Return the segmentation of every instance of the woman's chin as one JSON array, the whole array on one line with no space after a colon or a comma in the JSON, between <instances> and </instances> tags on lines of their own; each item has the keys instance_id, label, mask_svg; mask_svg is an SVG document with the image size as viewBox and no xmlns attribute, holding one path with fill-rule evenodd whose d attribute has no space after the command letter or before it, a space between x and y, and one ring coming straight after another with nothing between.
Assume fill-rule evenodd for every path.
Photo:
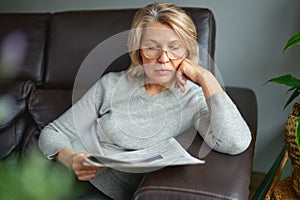
<instances>
[{"instance_id":1,"label":"woman's chin","mask_svg":"<svg viewBox=\"0 0 300 200\"><path fill-rule=\"evenodd\" d=\"M175 81L174 77L170 78L171 77L162 76L151 80L150 83L152 83L160 85L167 87L173 87L175 85Z\"/></svg>"}]
</instances>

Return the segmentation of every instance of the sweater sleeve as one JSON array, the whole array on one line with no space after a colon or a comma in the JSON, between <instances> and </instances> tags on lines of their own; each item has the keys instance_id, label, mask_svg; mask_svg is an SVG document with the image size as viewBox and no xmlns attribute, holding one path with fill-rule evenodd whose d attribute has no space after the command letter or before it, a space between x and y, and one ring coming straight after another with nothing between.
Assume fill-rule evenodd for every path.
<instances>
[{"instance_id":1,"label":"sweater sleeve","mask_svg":"<svg viewBox=\"0 0 300 200\"><path fill-rule=\"evenodd\" d=\"M54 155L58 153L61 149L66 148L73 149L72 144L77 137L78 139L78 121L76 116L80 116L80 119L84 119L85 123L88 125L93 124L97 116L98 109L101 104L101 91L102 93L101 85L101 81L98 81L70 108L54 121L50 123L42 129L39 139L38 144L40 149L43 153L48 159L52 159Z\"/></svg>"},{"instance_id":2,"label":"sweater sleeve","mask_svg":"<svg viewBox=\"0 0 300 200\"><path fill-rule=\"evenodd\" d=\"M242 152L247 149L250 144L251 140L251 133L246 122L242 117L236 106L225 92L219 93L212 96L204 102L200 102L200 111L197 112L194 117L194 123L195 127L204 139L207 145L215 150L220 152L234 155Z\"/></svg>"}]
</instances>

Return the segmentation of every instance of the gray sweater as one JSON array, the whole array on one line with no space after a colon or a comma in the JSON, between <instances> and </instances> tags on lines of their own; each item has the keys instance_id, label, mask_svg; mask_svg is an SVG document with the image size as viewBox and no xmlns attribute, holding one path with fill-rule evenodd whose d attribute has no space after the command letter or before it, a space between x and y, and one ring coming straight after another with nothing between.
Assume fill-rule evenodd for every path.
<instances>
[{"instance_id":1,"label":"gray sweater","mask_svg":"<svg viewBox=\"0 0 300 200\"><path fill-rule=\"evenodd\" d=\"M235 154L243 152L249 145L251 141L251 135L248 127L234 104L225 92L216 94L205 100L202 88L188 80L183 94L178 88L172 88L153 96L148 95L144 87L144 83L142 79L131 80L124 71L116 73L108 73L93 85L73 106L57 119L50 123L42 130L39 141L39 146L41 150L49 159L63 148L69 148L76 152L87 152L107 155L126 150L136 150L145 148L173 137L181 136L192 127L195 127L195 134L190 134L184 140L189 144L193 139L197 130L211 148L222 153ZM97 175L90 182L107 195L114 199L130 199L143 175L138 173L127 173L109 168L97 170Z\"/></svg>"}]
</instances>

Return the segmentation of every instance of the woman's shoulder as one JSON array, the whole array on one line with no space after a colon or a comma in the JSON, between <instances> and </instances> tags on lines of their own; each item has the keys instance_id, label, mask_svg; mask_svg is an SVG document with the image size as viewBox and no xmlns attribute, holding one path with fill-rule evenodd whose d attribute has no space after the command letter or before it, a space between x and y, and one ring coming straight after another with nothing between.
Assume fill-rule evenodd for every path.
<instances>
[{"instance_id":1,"label":"woman's shoulder","mask_svg":"<svg viewBox=\"0 0 300 200\"><path fill-rule=\"evenodd\" d=\"M114 80L118 79L123 76L126 72L125 69L124 71L114 72L109 72L103 75L101 79L102 80Z\"/></svg>"},{"instance_id":2,"label":"woman's shoulder","mask_svg":"<svg viewBox=\"0 0 300 200\"><path fill-rule=\"evenodd\" d=\"M125 71L115 72L111 72L107 73L101 77L101 78L98 82L98 87L99 87L105 90L113 90L116 86L117 85L122 85L122 87L130 87L134 82L135 81L131 80L127 73L127 70L123 70Z\"/></svg>"},{"instance_id":3,"label":"woman's shoulder","mask_svg":"<svg viewBox=\"0 0 300 200\"><path fill-rule=\"evenodd\" d=\"M103 85L114 84L127 72L125 71L121 71L119 72L109 72L103 75L99 81L99 84Z\"/></svg>"}]
</instances>

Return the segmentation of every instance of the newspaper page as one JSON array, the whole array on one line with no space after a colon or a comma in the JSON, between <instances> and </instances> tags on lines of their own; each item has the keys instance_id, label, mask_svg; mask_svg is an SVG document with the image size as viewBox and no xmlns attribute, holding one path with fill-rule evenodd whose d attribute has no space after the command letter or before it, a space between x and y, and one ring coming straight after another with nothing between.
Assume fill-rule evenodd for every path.
<instances>
[{"instance_id":1,"label":"newspaper page","mask_svg":"<svg viewBox=\"0 0 300 200\"><path fill-rule=\"evenodd\" d=\"M194 157L189 154L174 138L170 138L170 139L157 144L147 148L141 150L127 151L107 156L98 155L94 155L86 157L85 164L88 165L92 165L102 167L109 167L129 172L140 172L151 171L155 169L160 168L167 166L174 165L181 165L202 164L206 161Z\"/></svg>"}]
</instances>

